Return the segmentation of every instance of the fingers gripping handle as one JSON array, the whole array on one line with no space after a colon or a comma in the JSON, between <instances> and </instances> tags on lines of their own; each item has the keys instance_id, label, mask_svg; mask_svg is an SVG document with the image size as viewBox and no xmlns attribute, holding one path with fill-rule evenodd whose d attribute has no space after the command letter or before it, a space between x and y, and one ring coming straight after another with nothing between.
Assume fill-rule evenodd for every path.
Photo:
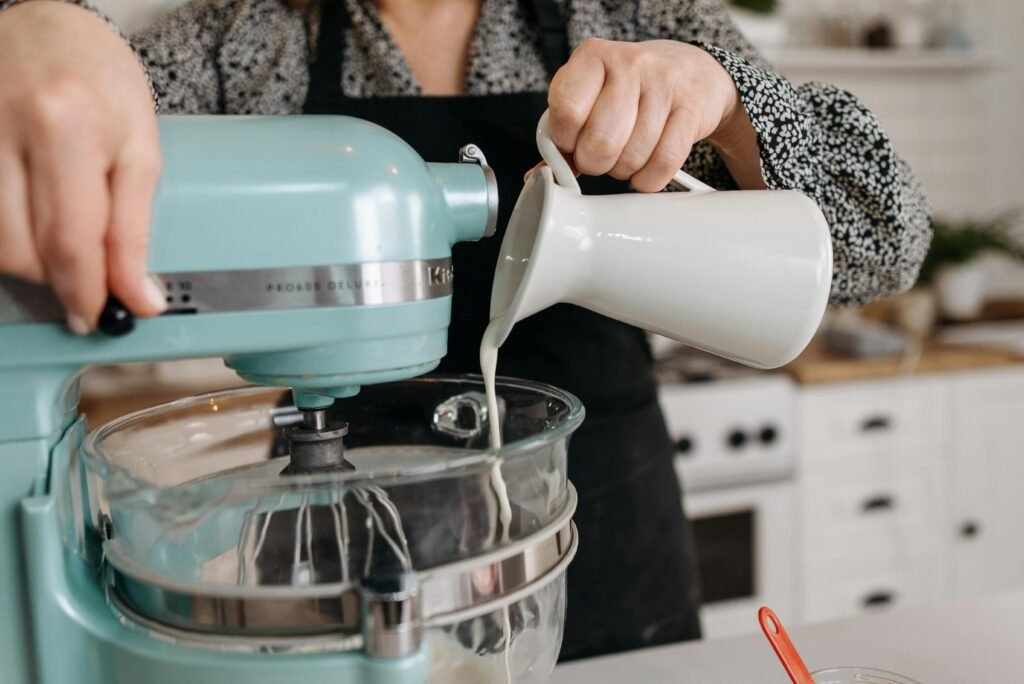
<instances>
[{"instance_id":1,"label":"fingers gripping handle","mask_svg":"<svg viewBox=\"0 0 1024 684\"><path fill-rule=\"evenodd\" d=\"M536 135L537 145L543 159L552 170L554 176L559 185L577 194L582 194L580 187L572 170L562 153L554 143L550 135L549 118L549 111L545 110L538 123ZM684 172L680 169L670 181L669 185L677 189L686 190L697 193L708 192L714 192L713 188Z\"/></svg>"}]
</instances>

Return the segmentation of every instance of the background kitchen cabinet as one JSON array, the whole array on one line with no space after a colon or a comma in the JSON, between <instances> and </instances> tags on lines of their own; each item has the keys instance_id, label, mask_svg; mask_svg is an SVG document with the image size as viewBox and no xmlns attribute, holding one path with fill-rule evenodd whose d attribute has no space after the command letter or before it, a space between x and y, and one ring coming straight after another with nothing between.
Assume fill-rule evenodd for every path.
<instances>
[{"instance_id":1,"label":"background kitchen cabinet","mask_svg":"<svg viewBox=\"0 0 1024 684\"><path fill-rule=\"evenodd\" d=\"M661 400L678 452L677 466L686 491L685 504L695 529L698 560L709 581L703 618L709 639L757 630L753 614L759 604L787 613L789 623L812 622L1024 586L1024 365L876 379L800 385L779 374L711 373L705 382L679 382L664 373ZM771 431L771 443L758 439Z\"/></svg>"},{"instance_id":2,"label":"background kitchen cabinet","mask_svg":"<svg viewBox=\"0 0 1024 684\"><path fill-rule=\"evenodd\" d=\"M805 387L799 393L798 502L801 536L801 614L805 620L829 619L887 607L925 603L953 595L968 596L1024 585L1024 368L1011 367L911 378Z\"/></svg>"},{"instance_id":3,"label":"background kitchen cabinet","mask_svg":"<svg viewBox=\"0 0 1024 684\"><path fill-rule=\"evenodd\" d=\"M1005 369L961 375L951 380L951 402L950 479L948 485L951 505L945 537L949 540L949 572L952 591L959 595L971 595L1024 585L1024 369Z\"/></svg>"},{"instance_id":4,"label":"background kitchen cabinet","mask_svg":"<svg viewBox=\"0 0 1024 684\"><path fill-rule=\"evenodd\" d=\"M829 619L886 607L928 602L940 596L944 581L937 569L942 567L942 529L946 518L945 486L946 396L948 381L943 377L911 378L803 387L799 395L798 492L801 548L800 583L803 618L810 620Z\"/></svg>"}]
</instances>

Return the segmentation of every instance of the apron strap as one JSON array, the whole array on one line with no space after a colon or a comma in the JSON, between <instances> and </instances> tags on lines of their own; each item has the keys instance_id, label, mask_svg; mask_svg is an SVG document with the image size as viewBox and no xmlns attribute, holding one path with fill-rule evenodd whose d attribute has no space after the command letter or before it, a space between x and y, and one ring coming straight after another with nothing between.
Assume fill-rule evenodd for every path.
<instances>
[{"instance_id":1,"label":"apron strap","mask_svg":"<svg viewBox=\"0 0 1024 684\"><path fill-rule=\"evenodd\" d=\"M321 0L319 7L320 14L317 46L315 60L310 67L308 89L304 110L308 114L326 113L327 104L341 94L341 83L344 53L346 49L346 33L352 23L343 0Z\"/></svg>"},{"instance_id":2,"label":"apron strap","mask_svg":"<svg viewBox=\"0 0 1024 684\"><path fill-rule=\"evenodd\" d=\"M558 69L567 62L571 54L571 47L568 35L568 29L566 20L562 15L559 7L554 0L520 0L520 6L526 17L539 28L540 32L542 54L548 73L549 78L553 78Z\"/></svg>"},{"instance_id":3,"label":"apron strap","mask_svg":"<svg viewBox=\"0 0 1024 684\"><path fill-rule=\"evenodd\" d=\"M305 109L307 113L318 113L326 100L341 95L341 82L347 32L351 27L351 19L344 0L322 0L320 4L319 34L315 60L310 69L310 76ZM520 0L521 7L528 20L537 25L540 31L542 54L550 79L569 58L571 51L566 22L554 0Z\"/></svg>"}]
</instances>

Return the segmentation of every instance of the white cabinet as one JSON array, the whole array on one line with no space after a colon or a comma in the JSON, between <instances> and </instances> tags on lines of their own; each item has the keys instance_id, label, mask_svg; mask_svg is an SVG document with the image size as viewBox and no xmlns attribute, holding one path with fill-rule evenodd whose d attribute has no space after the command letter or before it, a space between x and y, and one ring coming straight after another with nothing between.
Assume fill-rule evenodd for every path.
<instances>
[{"instance_id":1,"label":"white cabinet","mask_svg":"<svg viewBox=\"0 0 1024 684\"><path fill-rule=\"evenodd\" d=\"M940 595L944 581L940 572L942 556L941 529L946 518L944 448L946 381L939 377L886 379L878 381L804 387L799 400L800 433L798 483L800 515L802 616L809 620L824 620L887 608L929 602Z\"/></svg>"},{"instance_id":2,"label":"white cabinet","mask_svg":"<svg viewBox=\"0 0 1024 684\"><path fill-rule=\"evenodd\" d=\"M727 564L706 562L713 576L735 559L751 579L745 593L721 597L705 609L708 635L718 636L747 630L755 607L763 602L791 615L790 622L824 620L1024 586L1024 365L990 369L841 383L796 386L768 378L663 388L661 400L680 453L676 463L687 489L686 506L695 524L749 512L749 525L715 526L709 556L728 546Z\"/></svg>"},{"instance_id":3,"label":"white cabinet","mask_svg":"<svg viewBox=\"0 0 1024 684\"><path fill-rule=\"evenodd\" d=\"M800 613L805 620L825 620L898 606L930 602L951 596L968 596L1024 585L1024 365L993 369L804 387L799 391L797 492L800 541Z\"/></svg>"},{"instance_id":4,"label":"white cabinet","mask_svg":"<svg viewBox=\"0 0 1024 684\"><path fill-rule=\"evenodd\" d=\"M949 544L949 564L951 588L957 595L970 595L1024 585L1024 369L1013 368L959 375L951 381L951 476L949 481L950 511L945 531Z\"/></svg>"},{"instance_id":5,"label":"white cabinet","mask_svg":"<svg viewBox=\"0 0 1024 684\"><path fill-rule=\"evenodd\" d=\"M893 544L860 547L853 553L847 553L829 560L808 563L804 576L802 615L806 621L822 621L869 612L885 610L892 607L928 603L941 596L943 580L942 575L935 572L935 561L939 556L939 546L934 542L916 541L905 545Z\"/></svg>"}]
</instances>

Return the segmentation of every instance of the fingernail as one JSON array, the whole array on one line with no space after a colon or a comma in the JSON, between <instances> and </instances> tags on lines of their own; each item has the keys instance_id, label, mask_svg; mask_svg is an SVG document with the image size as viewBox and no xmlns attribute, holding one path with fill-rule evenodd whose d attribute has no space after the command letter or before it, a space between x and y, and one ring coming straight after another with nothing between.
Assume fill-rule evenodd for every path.
<instances>
[{"instance_id":1,"label":"fingernail","mask_svg":"<svg viewBox=\"0 0 1024 684\"><path fill-rule=\"evenodd\" d=\"M537 164L526 172L523 179L524 183L537 171L543 167L546 166L546 162L542 161Z\"/></svg>"},{"instance_id":2,"label":"fingernail","mask_svg":"<svg viewBox=\"0 0 1024 684\"><path fill-rule=\"evenodd\" d=\"M151 306L161 313L165 311L167 307L166 297L162 285L158 285L157 281L151 276L147 276L143 281L143 289L144 295Z\"/></svg>"},{"instance_id":3,"label":"fingernail","mask_svg":"<svg viewBox=\"0 0 1024 684\"><path fill-rule=\"evenodd\" d=\"M91 331L89 324L85 318L76 314L68 314L67 319L68 328L75 334L81 336L88 335Z\"/></svg>"}]
</instances>

